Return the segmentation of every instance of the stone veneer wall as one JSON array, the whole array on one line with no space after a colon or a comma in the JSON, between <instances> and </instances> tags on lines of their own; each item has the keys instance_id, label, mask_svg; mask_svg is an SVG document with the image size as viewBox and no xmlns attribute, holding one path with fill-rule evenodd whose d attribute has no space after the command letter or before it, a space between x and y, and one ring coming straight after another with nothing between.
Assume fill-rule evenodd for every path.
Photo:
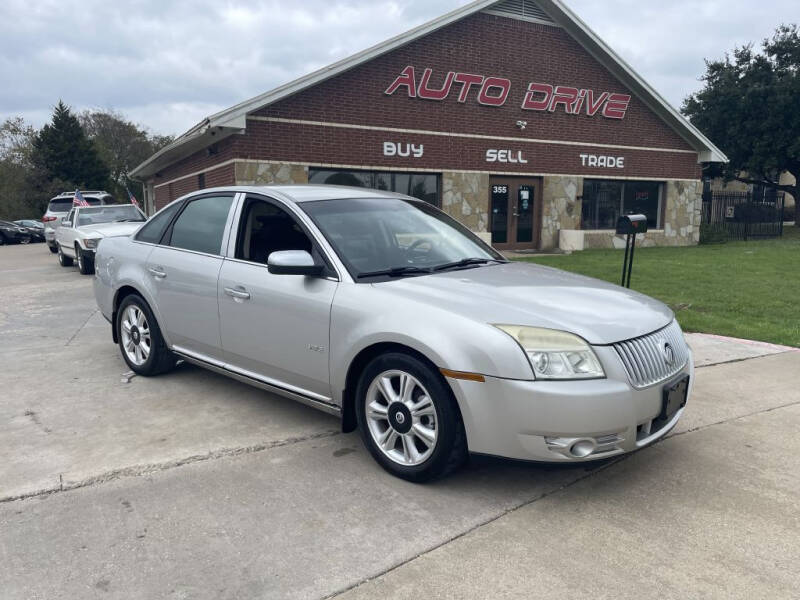
<instances>
[{"instance_id":1,"label":"stone veneer wall","mask_svg":"<svg viewBox=\"0 0 800 600\"><path fill-rule=\"evenodd\" d=\"M564 229L580 229L582 204L578 197L582 195L583 185L583 179L579 177L563 176L544 177L542 196L542 220L540 249L546 250L558 247L559 243L559 230Z\"/></svg>"},{"instance_id":2,"label":"stone veneer wall","mask_svg":"<svg viewBox=\"0 0 800 600\"><path fill-rule=\"evenodd\" d=\"M489 173L466 173L445 171L442 175L442 210L475 232L487 232L489 225Z\"/></svg>"},{"instance_id":3,"label":"stone veneer wall","mask_svg":"<svg viewBox=\"0 0 800 600\"><path fill-rule=\"evenodd\" d=\"M299 184L308 183L308 170L306 166L288 164L284 163L259 161L260 162L235 162L235 180L237 185L291 184Z\"/></svg>"},{"instance_id":4,"label":"stone veneer wall","mask_svg":"<svg viewBox=\"0 0 800 600\"><path fill-rule=\"evenodd\" d=\"M686 246L699 244L702 198L702 181L674 180L666 182L665 197L665 207L663 229L649 231L645 234L637 236L637 246L645 247L654 246ZM584 248L624 248L625 243L624 236L617 236L611 231L584 231Z\"/></svg>"}]
</instances>

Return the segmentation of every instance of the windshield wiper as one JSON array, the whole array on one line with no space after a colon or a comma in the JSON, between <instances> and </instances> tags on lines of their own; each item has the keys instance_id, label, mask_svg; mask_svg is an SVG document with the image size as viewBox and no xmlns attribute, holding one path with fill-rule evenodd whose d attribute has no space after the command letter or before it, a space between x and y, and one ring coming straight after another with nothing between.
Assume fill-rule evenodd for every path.
<instances>
[{"instance_id":1,"label":"windshield wiper","mask_svg":"<svg viewBox=\"0 0 800 600\"><path fill-rule=\"evenodd\" d=\"M385 276L394 277L398 277L410 274L429 274L433 271L429 268L425 268L413 266L402 266L369 272L360 273L356 276L358 279L370 277Z\"/></svg>"},{"instance_id":2,"label":"windshield wiper","mask_svg":"<svg viewBox=\"0 0 800 600\"><path fill-rule=\"evenodd\" d=\"M481 258L476 257L472 258L467 258L457 261L440 265L433 268L433 271L440 271L457 268L487 264L491 262L498 263L504 263L509 262L504 260L487 258Z\"/></svg>"}]
</instances>

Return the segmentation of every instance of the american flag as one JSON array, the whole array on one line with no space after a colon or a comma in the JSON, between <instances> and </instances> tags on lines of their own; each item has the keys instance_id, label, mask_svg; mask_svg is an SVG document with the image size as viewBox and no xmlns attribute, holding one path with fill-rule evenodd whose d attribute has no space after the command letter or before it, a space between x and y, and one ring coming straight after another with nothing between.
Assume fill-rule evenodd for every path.
<instances>
[{"instance_id":1,"label":"american flag","mask_svg":"<svg viewBox=\"0 0 800 600\"><path fill-rule=\"evenodd\" d=\"M130 203L134 205L135 207L140 208L139 202L137 200L130 190L129 190L126 185L126 190L129 197L129 199Z\"/></svg>"},{"instance_id":2,"label":"american flag","mask_svg":"<svg viewBox=\"0 0 800 600\"><path fill-rule=\"evenodd\" d=\"M91 206L84 198L80 191L77 188L73 199L73 207L86 207Z\"/></svg>"}]
</instances>

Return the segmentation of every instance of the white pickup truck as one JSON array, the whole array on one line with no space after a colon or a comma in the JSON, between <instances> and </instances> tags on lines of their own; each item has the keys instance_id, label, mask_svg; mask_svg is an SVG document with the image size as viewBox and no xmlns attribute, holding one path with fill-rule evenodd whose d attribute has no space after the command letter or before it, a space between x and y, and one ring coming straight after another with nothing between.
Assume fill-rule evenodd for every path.
<instances>
[{"instance_id":1,"label":"white pickup truck","mask_svg":"<svg viewBox=\"0 0 800 600\"><path fill-rule=\"evenodd\" d=\"M115 205L80 207L74 207L62 221L55 235L59 263L65 267L71 266L76 260L81 274L92 274L94 270L94 255L99 241L106 237L117 237L128 236L137 231L147 219L143 212L137 207L131 204Z\"/></svg>"}]
</instances>

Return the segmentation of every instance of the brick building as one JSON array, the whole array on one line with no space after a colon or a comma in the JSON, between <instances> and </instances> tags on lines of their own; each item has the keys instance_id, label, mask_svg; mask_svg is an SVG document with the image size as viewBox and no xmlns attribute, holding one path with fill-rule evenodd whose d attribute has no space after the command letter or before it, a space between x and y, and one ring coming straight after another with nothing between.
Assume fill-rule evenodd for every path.
<instances>
[{"instance_id":1,"label":"brick building","mask_svg":"<svg viewBox=\"0 0 800 600\"><path fill-rule=\"evenodd\" d=\"M651 227L644 244L690 245L698 242L702 163L726 161L725 156L618 57L559 0L479 0L367 50L207 118L137 168L133 175L145 183L145 200L151 211L188 192L217 185L284 183L335 183L401 191L432 202L503 249L610 246L616 242L612 230L619 213L645 212Z\"/></svg>"}]
</instances>

